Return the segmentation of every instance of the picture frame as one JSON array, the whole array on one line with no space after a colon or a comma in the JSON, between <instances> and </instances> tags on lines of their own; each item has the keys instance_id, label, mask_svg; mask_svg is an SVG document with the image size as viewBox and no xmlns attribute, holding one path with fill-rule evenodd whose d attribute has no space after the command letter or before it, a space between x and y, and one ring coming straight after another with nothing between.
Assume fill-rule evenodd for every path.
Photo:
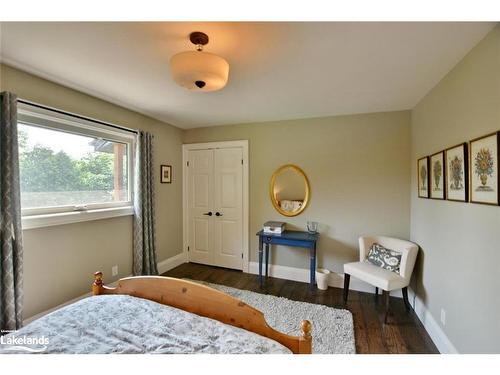
<instances>
[{"instance_id":1,"label":"picture frame","mask_svg":"<svg viewBox=\"0 0 500 375\"><path fill-rule=\"evenodd\" d=\"M172 166L170 165L161 165L160 178L160 182L163 183L171 183L172 181Z\"/></svg>"},{"instance_id":2,"label":"picture frame","mask_svg":"<svg viewBox=\"0 0 500 375\"><path fill-rule=\"evenodd\" d=\"M430 156L429 173L430 180L429 182L430 194L430 198L433 199L443 200L446 198L445 179L446 170L445 165L445 154L444 150Z\"/></svg>"},{"instance_id":3,"label":"picture frame","mask_svg":"<svg viewBox=\"0 0 500 375\"><path fill-rule=\"evenodd\" d=\"M417 160L417 189L419 198L429 198L429 157L425 156Z\"/></svg>"},{"instance_id":4,"label":"picture frame","mask_svg":"<svg viewBox=\"0 0 500 375\"><path fill-rule=\"evenodd\" d=\"M499 131L469 141L469 182L470 202L474 203L500 206L500 197L499 193L500 179L498 167L500 160L499 155L500 133Z\"/></svg>"},{"instance_id":5,"label":"picture frame","mask_svg":"<svg viewBox=\"0 0 500 375\"><path fill-rule=\"evenodd\" d=\"M469 175L468 152L468 144L465 142L449 148L445 150L445 159L446 171L445 175L446 199L451 201L464 202L468 202L469 198Z\"/></svg>"}]
</instances>

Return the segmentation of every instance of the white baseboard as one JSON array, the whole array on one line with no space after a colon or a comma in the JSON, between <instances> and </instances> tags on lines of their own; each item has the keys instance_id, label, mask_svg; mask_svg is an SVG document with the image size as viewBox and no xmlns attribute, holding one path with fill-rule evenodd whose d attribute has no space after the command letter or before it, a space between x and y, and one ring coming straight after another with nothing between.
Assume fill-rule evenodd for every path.
<instances>
[{"instance_id":1,"label":"white baseboard","mask_svg":"<svg viewBox=\"0 0 500 375\"><path fill-rule=\"evenodd\" d=\"M269 265L269 276L273 277L302 282L309 282L310 275L308 269L297 268L278 265ZM374 294L375 291L373 286L358 279L351 277L349 289L352 290L370 293ZM344 276L345 275L333 272L330 275L328 285L332 287L343 288L344 282ZM258 262L249 262L249 273L254 274L258 274ZM400 290L391 292L391 296L403 298Z\"/></svg>"},{"instance_id":2,"label":"white baseboard","mask_svg":"<svg viewBox=\"0 0 500 375\"><path fill-rule=\"evenodd\" d=\"M182 251L181 253L175 256L168 258L163 261L159 262L157 266L158 267L158 271L160 275L186 262L187 260L186 254Z\"/></svg>"},{"instance_id":3,"label":"white baseboard","mask_svg":"<svg viewBox=\"0 0 500 375\"><path fill-rule=\"evenodd\" d=\"M186 262L186 256L183 252L177 255L160 262L157 264L159 275L167 271L176 267L181 264ZM90 296L92 294L89 292L82 295L42 312L30 317L23 320L23 325L28 324L33 321L56 310ZM117 281L107 285L115 288ZM90 287L91 281L89 281L89 289ZM129 275L124 277L129 277L133 275Z\"/></svg>"},{"instance_id":4,"label":"white baseboard","mask_svg":"<svg viewBox=\"0 0 500 375\"><path fill-rule=\"evenodd\" d=\"M415 294L413 290L409 288L409 294L414 298L410 298L410 302L413 301L413 308L416 314L434 343L441 354L459 354L457 349L449 339L439 324L434 318L421 299L417 296Z\"/></svg>"}]
</instances>

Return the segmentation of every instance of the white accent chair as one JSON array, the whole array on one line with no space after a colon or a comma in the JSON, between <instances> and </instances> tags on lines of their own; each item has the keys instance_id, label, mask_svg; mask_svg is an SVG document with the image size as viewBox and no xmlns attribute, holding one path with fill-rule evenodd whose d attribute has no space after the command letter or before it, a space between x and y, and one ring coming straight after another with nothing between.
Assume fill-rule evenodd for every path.
<instances>
[{"instance_id":1,"label":"white accent chair","mask_svg":"<svg viewBox=\"0 0 500 375\"><path fill-rule=\"evenodd\" d=\"M347 303L349 288L350 276L351 276L375 286L376 295L378 295L378 288L382 289L385 299L385 305L386 309L384 321L387 324L387 319L389 307L389 292L398 289L402 289L403 298L407 311L411 308L408 299L408 287L419 249L417 245L409 241L383 236L364 236L359 238L360 261L344 264L344 303ZM370 248L375 243L376 243L386 248L403 253L402 255L399 274L379 267L366 261Z\"/></svg>"}]
</instances>

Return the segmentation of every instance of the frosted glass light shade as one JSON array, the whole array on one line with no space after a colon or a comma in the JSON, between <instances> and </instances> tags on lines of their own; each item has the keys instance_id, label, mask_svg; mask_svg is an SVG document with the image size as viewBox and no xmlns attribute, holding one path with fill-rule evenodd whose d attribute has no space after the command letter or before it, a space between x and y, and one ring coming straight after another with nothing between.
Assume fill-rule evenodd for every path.
<instances>
[{"instance_id":1,"label":"frosted glass light shade","mask_svg":"<svg viewBox=\"0 0 500 375\"><path fill-rule=\"evenodd\" d=\"M224 59L214 54L201 51L189 51L176 54L171 58L170 63L171 73L174 80L177 84L188 89L196 91L213 91L221 89L225 86L228 80L229 68L228 62Z\"/></svg>"}]
</instances>

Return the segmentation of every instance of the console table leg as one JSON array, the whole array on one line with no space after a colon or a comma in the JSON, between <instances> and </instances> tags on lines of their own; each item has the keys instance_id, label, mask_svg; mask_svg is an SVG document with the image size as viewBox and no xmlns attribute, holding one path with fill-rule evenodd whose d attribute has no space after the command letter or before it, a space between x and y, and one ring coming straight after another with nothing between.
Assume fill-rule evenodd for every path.
<instances>
[{"instance_id":1,"label":"console table leg","mask_svg":"<svg viewBox=\"0 0 500 375\"><path fill-rule=\"evenodd\" d=\"M261 286L263 282L262 276L262 272L263 254L263 245L262 240L259 240L259 281Z\"/></svg>"},{"instance_id":2,"label":"console table leg","mask_svg":"<svg viewBox=\"0 0 500 375\"><path fill-rule=\"evenodd\" d=\"M266 243L265 256L265 260L266 264L265 269L265 274L266 278L268 277L269 261L270 248L270 244Z\"/></svg>"},{"instance_id":3,"label":"console table leg","mask_svg":"<svg viewBox=\"0 0 500 375\"><path fill-rule=\"evenodd\" d=\"M316 244L314 244L312 248L310 250L310 288L314 290L315 282L316 262Z\"/></svg>"}]
</instances>

